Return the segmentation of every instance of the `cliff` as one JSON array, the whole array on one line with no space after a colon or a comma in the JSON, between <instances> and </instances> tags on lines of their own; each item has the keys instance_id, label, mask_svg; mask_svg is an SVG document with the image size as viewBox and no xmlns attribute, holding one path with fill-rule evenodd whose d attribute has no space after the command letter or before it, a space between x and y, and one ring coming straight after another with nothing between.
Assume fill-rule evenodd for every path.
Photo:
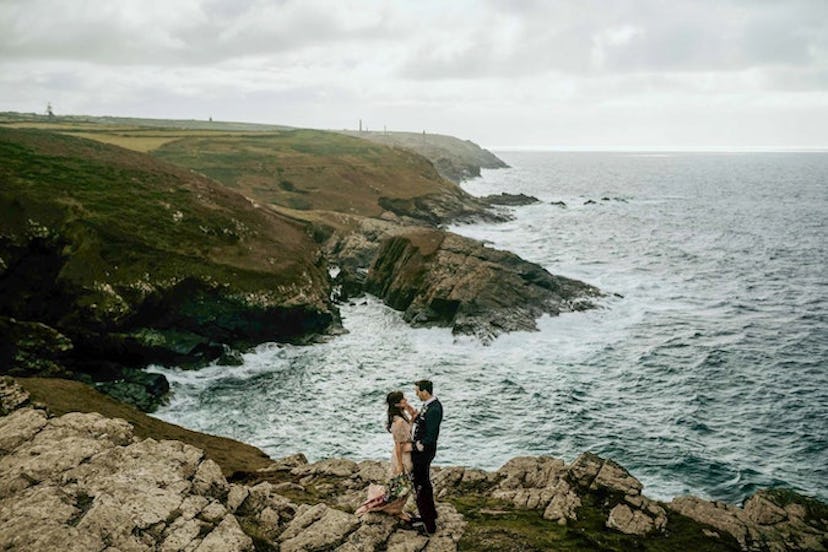
<instances>
[{"instance_id":1,"label":"cliff","mask_svg":"<svg viewBox=\"0 0 828 552\"><path fill-rule=\"evenodd\" d=\"M303 342L341 331L336 303L370 290L397 309L414 325L449 325L456 333L477 335L486 341L505 331L534 329L537 316L590 307L598 291L582 283L554 277L538 266L439 229L448 222L470 220L504 221L509 211L492 209L492 203L522 204L531 199L506 194L485 200L474 198L439 174L434 164L405 145L392 147L339 133L269 128L229 130L220 125L188 127L187 121L153 121L64 117L48 120L0 115L0 312L0 374L78 377L121 399L151 411L168 390L165 378L140 371L149 363L195 368L215 360L228 365L240 362L238 350L264 341ZM429 150L487 166L504 165L489 153L456 138L429 137ZM394 245L426 233L441 245L433 256ZM328 277L328 265L342 269L335 283ZM48 127L48 131L14 128L28 125Z\"/></svg>"},{"instance_id":2,"label":"cliff","mask_svg":"<svg viewBox=\"0 0 828 552\"><path fill-rule=\"evenodd\" d=\"M319 246L308 234L306 225L259 206L239 194L203 176L124 149L54 133L0 128L0 362L5 373L59 375L78 371L99 380L123 379L128 367L141 367L150 362L195 365L220 358L229 348L267 341L294 341L329 331L338 324L338 311L329 299L330 282Z\"/></svg>"},{"instance_id":3,"label":"cliff","mask_svg":"<svg viewBox=\"0 0 828 552\"><path fill-rule=\"evenodd\" d=\"M489 151L468 140L463 140L450 136L426 133L361 131L363 132L345 132L348 134L369 141L415 152L430 161L441 176L454 182L458 182L480 176L480 168L495 169L509 166Z\"/></svg>"},{"instance_id":4,"label":"cliff","mask_svg":"<svg viewBox=\"0 0 828 552\"><path fill-rule=\"evenodd\" d=\"M455 334L475 335L485 343L503 332L536 330L535 320L543 314L557 315L563 312L588 309L594 306L591 300L602 295L596 288L575 280L552 275L538 265L528 262L509 252L492 249L474 240L450 233L433 230L418 229L400 233L383 241L367 275L366 291L383 299L390 307L404 311L404 318L416 326L449 326Z\"/></svg>"},{"instance_id":5,"label":"cliff","mask_svg":"<svg viewBox=\"0 0 828 552\"><path fill-rule=\"evenodd\" d=\"M257 460L245 471L235 471L228 481L220 466L201 449L186 442L140 435L128 421L91 412L54 415L9 378L0 382L0 545L6 550L47 551L136 550L251 551L370 550L481 551L548 550L619 551L634 550L669 551L682 550L739 551L825 550L828 545L828 506L782 489L758 492L740 507L683 496L665 504L644 496L642 484L619 464L586 452L571 463L545 456L515 458L495 472L459 467L434 468L440 530L430 538L421 537L387 515L371 514L358 518L352 513L364 498L368 484L385 482L389 466L385 462L329 459L310 464L301 454L259 465Z\"/></svg>"}]
</instances>

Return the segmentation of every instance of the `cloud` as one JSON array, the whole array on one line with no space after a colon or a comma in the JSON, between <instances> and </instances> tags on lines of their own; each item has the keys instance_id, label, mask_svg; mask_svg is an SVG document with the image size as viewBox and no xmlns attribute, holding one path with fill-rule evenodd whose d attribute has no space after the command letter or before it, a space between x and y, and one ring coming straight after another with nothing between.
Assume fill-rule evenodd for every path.
<instances>
[{"instance_id":1,"label":"cloud","mask_svg":"<svg viewBox=\"0 0 828 552\"><path fill-rule=\"evenodd\" d=\"M333 128L352 127L362 117L374 128L423 129L451 133L489 143L517 143L526 134L538 140L620 140L627 131L632 139L676 138L684 127L701 141L707 124L711 140L741 132L744 140L775 141L771 123L748 125L750 115L783 127L788 138L796 133L784 117L801 124L808 140L828 142L828 1L620 0L458 0L454 2L373 0L72 0L0 0L0 109L42 110L48 100L61 112L231 119ZM810 108L815 123L801 114Z\"/></svg>"},{"instance_id":2,"label":"cloud","mask_svg":"<svg viewBox=\"0 0 828 552\"><path fill-rule=\"evenodd\" d=\"M403 64L400 71L405 77L422 79L467 78L487 78L493 74L532 75L540 73L567 73L587 76L596 74L665 71L739 70L759 66L782 64L805 65L824 62L828 38L828 2L757 2L753 3L624 1L609 3L593 0L575 3L536 3L531 10L518 9L523 3L490 2L491 12L462 24L457 21L449 22L458 38L446 38L447 32L425 38Z\"/></svg>"},{"instance_id":3,"label":"cloud","mask_svg":"<svg viewBox=\"0 0 828 552\"><path fill-rule=\"evenodd\" d=\"M165 0L132 0L57 2L53 0L8 0L0 4L0 57L10 59L87 61L103 64L146 64L169 65L208 64L248 56L272 55L347 41L370 41L379 36L387 36L384 20L385 9L367 13L346 2L329 3L294 0L271 2L259 0L183 0L172 2Z\"/></svg>"}]
</instances>

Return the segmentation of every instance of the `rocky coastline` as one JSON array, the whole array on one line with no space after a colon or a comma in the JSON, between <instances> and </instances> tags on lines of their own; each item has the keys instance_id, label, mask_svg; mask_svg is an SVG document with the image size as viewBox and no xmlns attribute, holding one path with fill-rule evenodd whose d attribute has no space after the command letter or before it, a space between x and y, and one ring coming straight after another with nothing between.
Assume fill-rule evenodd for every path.
<instances>
[{"instance_id":1,"label":"rocky coastline","mask_svg":"<svg viewBox=\"0 0 828 552\"><path fill-rule=\"evenodd\" d=\"M330 459L310 463L300 454L228 473L202 449L183 441L138 437L133 423L95 413L52 414L48 405L34 400L25 388L9 378L0 379L0 547L6 550L49 551L129 550L198 551L336 551L575 550L710 550L751 551L826 550L828 546L828 506L785 489L759 491L739 506L680 496L667 503L648 499L639 480L615 462L586 452L570 463L551 457L516 457L494 472L462 467L439 467L434 470L440 529L432 538L422 537L384 514L353 515L369 484L386 481L389 466L385 462Z\"/></svg>"},{"instance_id":2,"label":"rocky coastline","mask_svg":"<svg viewBox=\"0 0 828 552\"><path fill-rule=\"evenodd\" d=\"M163 376L142 371L150 363L197 369L211 362L232 367L240 362L239 351L265 341L307 343L343 332L337 304L370 292L400 311L413 326L441 325L488 342L502 332L534 329L537 316L592 307L600 292L585 284L552 276L539 266L442 230L450 222L483 220L502 221L511 217L505 205L522 205L535 199L506 193L492 198L475 198L438 174L436 155L476 166L506 166L490 153L472 144L449 137L428 137L430 161L413 152L423 148L391 147L333 133L293 130L210 136L169 129L170 141L147 154L56 132L0 127L0 178L5 183L0 202L0 364L0 374L77 378L148 412L156 408L170 388ZM145 129L135 128L135 136L89 134L107 141L140 139ZM434 252L420 249L418 242L437 242ZM342 195L342 183L350 183L350 195ZM329 266L340 272L331 279Z\"/></svg>"}]
</instances>

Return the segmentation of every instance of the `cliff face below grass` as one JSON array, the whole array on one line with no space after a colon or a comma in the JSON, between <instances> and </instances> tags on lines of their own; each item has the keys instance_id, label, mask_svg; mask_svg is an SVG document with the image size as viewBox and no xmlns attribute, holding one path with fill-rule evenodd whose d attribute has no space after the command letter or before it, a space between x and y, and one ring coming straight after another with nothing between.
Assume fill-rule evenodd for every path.
<instances>
[{"instance_id":1,"label":"cliff face below grass","mask_svg":"<svg viewBox=\"0 0 828 552\"><path fill-rule=\"evenodd\" d=\"M220 357L232 347L268 341L292 341L323 333L339 323L337 310L329 301L330 283L319 246L309 237L306 226L260 206L207 178L127 150L58 134L0 128L0 333L0 363L5 373L63 375L68 371L88 374L99 380L122 379L129 367L141 367L152 362L194 366Z\"/></svg>"},{"instance_id":2,"label":"cliff face below grass","mask_svg":"<svg viewBox=\"0 0 828 552\"><path fill-rule=\"evenodd\" d=\"M369 485L387 481L389 466L387 462L328 459L309 464L302 454L263 463L259 455L242 462L245 446L235 442L241 454L233 458L233 441L188 432L175 441L137 431L144 414L124 410L129 421L93 413L68 412L59 416L10 379L0 379L0 547L6 550L47 551L148 550L177 551L424 551L487 550L673 551L680 550L782 552L800 550L824 551L828 545L828 506L784 490L759 491L740 507L683 496L666 504L644 496L642 484L619 464L586 452L570 464L547 456L514 458L494 472L461 467L433 468L438 514L438 532L430 538L422 537L385 514L354 515ZM229 454L221 461L234 462L238 470L230 472L214 461L216 447L228 447ZM176 429L164 430L162 422L155 421L164 438ZM414 512L413 498L405 508Z\"/></svg>"},{"instance_id":3,"label":"cliff face below grass","mask_svg":"<svg viewBox=\"0 0 828 552\"><path fill-rule=\"evenodd\" d=\"M390 307L404 311L404 318L415 326L449 326L455 334L475 335L485 343L503 332L537 330L535 320L543 314L557 315L561 313L588 309L594 306L591 300L602 295L598 289L578 281L550 274L540 266L526 261L511 253L486 247L478 241L442 231L419 229L403 232L388 238L383 242L368 273L365 290L383 299Z\"/></svg>"}]
</instances>

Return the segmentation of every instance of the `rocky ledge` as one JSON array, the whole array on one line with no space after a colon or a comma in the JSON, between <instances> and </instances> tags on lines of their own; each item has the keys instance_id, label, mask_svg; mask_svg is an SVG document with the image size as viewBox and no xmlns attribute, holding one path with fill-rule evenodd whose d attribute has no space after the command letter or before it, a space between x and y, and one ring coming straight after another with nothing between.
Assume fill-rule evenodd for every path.
<instances>
[{"instance_id":1,"label":"rocky ledge","mask_svg":"<svg viewBox=\"0 0 828 552\"><path fill-rule=\"evenodd\" d=\"M620 465L587 452L570 464L551 457L517 457L495 472L459 467L435 468L433 478L438 500L439 531L429 539L405 528L394 518L376 513L357 518L353 513L364 497L368 484L386 481L389 466L385 462L330 459L310 464L301 454L277 460L263 468L235 472L229 482L219 466L200 449L180 441L138 438L129 422L92 413L71 413L51 417L44 405L33 404L27 392L9 379L0 380L0 546L5 550L48 551L150 550L169 551L340 551L569 550L741 550L745 551L826 550L828 546L828 506L788 491L760 491L739 507L684 496L665 504L642 495L642 484Z\"/></svg>"},{"instance_id":2,"label":"rocky ledge","mask_svg":"<svg viewBox=\"0 0 828 552\"><path fill-rule=\"evenodd\" d=\"M236 472L228 482L220 467L200 449L180 441L138 438L129 422L92 413L72 413L51 417L44 405L33 404L27 392L8 378L0 381L0 545L4 550L51 551L147 550L174 551L413 551L578 549L583 550L739 550L750 551L825 550L828 545L828 508L823 504L787 491L760 491L739 507L684 496L666 504L643 496L641 483L617 463L586 453L570 464L550 457L516 457L494 472L458 467L434 468L440 530L429 539L405 528L394 518L380 514L354 516L369 484L386 481L389 466L385 462L331 459L309 464L302 454L280 459L263 468Z\"/></svg>"}]
</instances>

